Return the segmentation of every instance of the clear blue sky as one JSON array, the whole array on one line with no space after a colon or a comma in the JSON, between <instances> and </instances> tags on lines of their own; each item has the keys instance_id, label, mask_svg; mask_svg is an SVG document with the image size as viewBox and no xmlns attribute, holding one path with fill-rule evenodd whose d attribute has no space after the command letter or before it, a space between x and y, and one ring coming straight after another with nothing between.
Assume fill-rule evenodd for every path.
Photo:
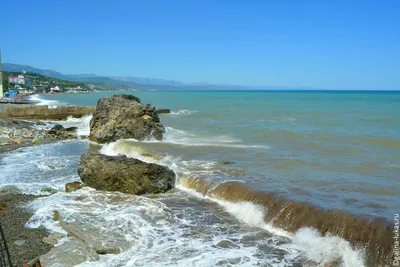
<instances>
[{"instance_id":1,"label":"clear blue sky","mask_svg":"<svg viewBox=\"0 0 400 267\"><path fill-rule=\"evenodd\" d=\"M95 73L99 75L131 76L161 78L190 82L203 82L248 85L260 85L338 89L400 89L400 1L321 0L317 1L250 1L187 0L181 1L138 1L46 0L22 1L3 1L0 7L0 44L4 62L25 64L71 74L84 73Z\"/></svg>"}]
</instances>

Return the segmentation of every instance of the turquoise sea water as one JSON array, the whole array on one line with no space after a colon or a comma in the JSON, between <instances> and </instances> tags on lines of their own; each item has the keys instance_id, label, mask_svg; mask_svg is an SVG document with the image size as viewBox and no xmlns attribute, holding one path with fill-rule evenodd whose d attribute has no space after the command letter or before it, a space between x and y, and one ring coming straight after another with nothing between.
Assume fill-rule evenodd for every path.
<instances>
[{"instance_id":1,"label":"turquoise sea water","mask_svg":"<svg viewBox=\"0 0 400 267\"><path fill-rule=\"evenodd\" d=\"M324 208L331 208L344 210L357 214L379 216L392 220L393 214L399 211L400 193L400 92L358 91L138 91L117 93L131 93L141 98L143 103L150 103L157 108L168 108L172 110L171 114L161 116L161 120L166 128L164 142L131 143L133 150L139 148L163 155L169 155L183 159L198 161L197 171L214 180L240 180L259 190L273 192L288 198L312 203ZM115 91L102 93L45 95L39 96L45 103L79 105L95 105L99 97L114 95ZM229 161L234 163L229 165L221 164L221 161Z\"/></svg>"},{"instance_id":2,"label":"turquoise sea water","mask_svg":"<svg viewBox=\"0 0 400 267\"><path fill-rule=\"evenodd\" d=\"M22 148L0 155L0 186L13 185L30 194L43 195L25 207L35 212L25 226L33 228L43 227L51 232L64 232L57 221L53 220L54 209L58 211L61 220L80 225L98 237L103 245L120 248L120 254L101 255L100 260L84 262L77 266L155 266L186 267L237 266L290 267L294 266L321 267L325 261L337 261L340 267L370 267L385 266L392 262L393 229L377 218L382 217L391 224L395 213L399 213L400 193L400 92L300 91L136 91L81 94L35 95L38 104L55 105L95 105L99 98L119 93L131 93L158 108L170 108L172 113L159 115L166 130L162 141L148 140L141 142L134 140L122 140L100 146L87 140L91 115L59 122L49 122L40 128L50 129L55 123L77 127L80 139ZM65 183L80 180L77 171L80 155L90 150L109 155L122 154L169 167L177 174L176 188L164 194L138 196L113 192L104 192L85 187L73 193L64 193ZM53 188L57 193L51 195L42 188ZM70 238L66 237L59 242L70 242Z\"/></svg>"}]
</instances>

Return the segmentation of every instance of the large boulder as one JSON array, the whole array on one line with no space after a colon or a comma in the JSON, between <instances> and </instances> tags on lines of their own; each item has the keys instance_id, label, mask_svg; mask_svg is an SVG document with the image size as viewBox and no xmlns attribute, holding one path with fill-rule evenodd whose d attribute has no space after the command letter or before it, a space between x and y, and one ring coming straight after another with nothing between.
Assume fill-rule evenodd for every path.
<instances>
[{"instance_id":1,"label":"large boulder","mask_svg":"<svg viewBox=\"0 0 400 267\"><path fill-rule=\"evenodd\" d=\"M145 105L140 102L140 99L132 95L123 94L99 99L97 104L95 113L94 113L90 123L90 134L89 139L99 143L106 143L122 139L134 138L140 141L153 137L157 140L161 140L164 132L164 128L160 123L159 117L153 106L149 105Z\"/></svg>"},{"instance_id":2,"label":"large boulder","mask_svg":"<svg viewBox=\"0 0 400 267\"><path fill-rule=\"evenodd\" d=\"M82 154L78 167L78 173L82 181L87 185L98 190L111 191L117 191L125 193L137 194L154 193L160 193L165 192L173 187L175 180L175 173L167 167L151 163L147 163L133 158L128 158L125 156L110 156L99 154Z\"/></svg>"}]
</instances>

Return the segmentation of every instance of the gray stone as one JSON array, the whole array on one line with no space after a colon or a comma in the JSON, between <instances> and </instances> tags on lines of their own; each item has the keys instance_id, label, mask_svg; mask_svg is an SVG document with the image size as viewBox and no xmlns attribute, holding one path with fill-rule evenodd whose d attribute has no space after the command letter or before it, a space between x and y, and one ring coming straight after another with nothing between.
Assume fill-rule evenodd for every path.
<instances>
[{"instance_id":1,"label":"gray stone","mask_svg":"<svg viewBox=\"0 0 400 267\"><path fill-rule=\"evenodd\" d=\"M90 123L90 132L89 139L99 143L106 143L122 139L134 138L140 141L153 137L158 140L161 140L164 132L164 127L160 124L160 120L153 106L140 103L140 99L132 95L113 95L115 96L100 99L97 104L95 113L94 113Z\"/></svg>"},{"instance_id":2,"label":"gray stone","mask_svg":"<svg viewBox=\"0 0 400 267\"><path fill-rule=\"evenodd\" d=\"M46 193L53 194L54 194L58 192L59 191L53 188L47 187L43 188L39 191ZM49 166L50 168L52 167L50 166Z\"/></svg>"},{"instance_id":3,"label":"gray stone","mask_svg":"<svg viewBox=\"0 0 400 267\"><path fill-rule=\"evenodd\" d=\"M321 264L322 267L338 267L340 266L338 261L330 260L325 260L327 261L323 261Z\"/></svg>"},{"instance_id":4,"label":"gray stone","mask_svg":"<svg viewBox=\"0 0 400 267\"><path fill-rule=\"evenodd\" d=\"M82 241L72 237L68 241L58 246L53 248L47 253L39 257L40 261L42 267L51 267L58 266L67 267L74 266L86 261L95 261L99 260L99 256L94 249Z\"/></svg>"},{"instance_id":5,"label":"gray stone","mask_svg":"<svg viewBox=\"0 0 400 267\"><path fill-rule=\"evenodd\" d=\"M99 254L119 254L121 250L117 244L109 243L112 241L106 242L104 239L99 229L86 224L78 223L68 223L60 220L60 225L69 235L74 237L84 242L90 246Z\"/></svg>"},{"instance_id":6,"label":"gray stone","mask_svg":"<svg viewBox=\"0 0 400 267\"><path fill-rule=\"evenodd\" d=\"M55 233L57 232L53 233L48 236L43 238L42 241L42 242L51 246L55 246L55 244L64 237L66 236L66 235L59 233Z\"/></svg>"},{"instance_id":7,"label":"gray stone","mask_svg":"<svg viewBox=\"0 0 400 267\"><path fill-rule=\"evenodd\" d=\"M220 241L215 245L222 248L236 248L239 246L237 245L233 242L229 240L222 240Z\"/></svg>"},{"instance_id":8,"label":"gray stone","mask_svg":"<svg viewBox=\"0 0 400 267\"><path fill-rule=\"evenodd\" d=\"M83 154L78 165L78 173L82 181L88 186L98 190L111 191L116 191L133 194L158 193L166 192L174 186L175 178L175 173L166 167L152 163L148 163L135 159L124 156L117 156L113 157L100 154Z\"/></svg>"},{"instance_id":9,"label":"gray stone","mask_svg":"<svg viewBox=\"0 0 400 267\"><path fill-rule=\"evenodd\" d=\"M21 192L23 191L15 186L11 185L7 185L0 188L0 194L18 194L23 193Z\"/></svg>"}]
</instances>

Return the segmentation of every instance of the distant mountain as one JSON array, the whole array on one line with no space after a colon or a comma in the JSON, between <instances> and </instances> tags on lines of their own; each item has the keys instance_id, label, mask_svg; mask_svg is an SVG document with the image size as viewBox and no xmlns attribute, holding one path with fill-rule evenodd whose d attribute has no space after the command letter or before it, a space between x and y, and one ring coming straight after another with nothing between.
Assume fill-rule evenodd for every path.
<instances>
[{"instance_id":1,"label":"distant mountain","mask_svg":"<svg viewBox=\"0 0 400 267\"><path fill-rule=\"evenodd\" d=\"M185 84L181 82L172 80L168 80L153 78L143 78L131 76L111 76L109 77L115 80L124 82L128 83L132 83L146 85L158 85L177 86L184 86Z\"/></svg>"},{"instance_id":2,"label":"distant mountain","mask_svg":"<svg viewBox=\"0 0 400 267\"><path fill-rule=\"evenodd\" d=\"M13 72L21 72L25 71L29 72L33 72L46 76L61 79L66 79L66 76L59 72L52 70L47 70L41 69L26 65L15 64L9 63L3 63L2 66L4 71Z\"/></svg>"}]
</instances>

